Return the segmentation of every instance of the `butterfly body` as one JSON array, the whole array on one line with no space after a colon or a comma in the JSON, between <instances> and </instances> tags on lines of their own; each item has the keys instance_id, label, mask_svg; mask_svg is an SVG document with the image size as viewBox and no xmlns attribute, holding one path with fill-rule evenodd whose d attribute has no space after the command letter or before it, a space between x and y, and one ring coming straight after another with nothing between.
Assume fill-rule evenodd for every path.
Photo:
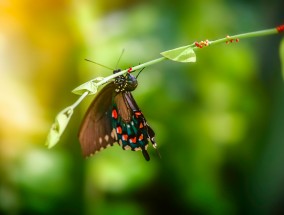
<instances>
[{"instance_id":1,"label":"butterfly body","mask_svg":"<svg viewBox=\"0 0 284 215\"><path fill-rule=\"evenodd\" d=\"M112 146L116 141L123 149L136 151L141 150L146 160L151 160L147 151L148 142L151 141L155 149L157 147L154 139L155 135L154 131L151 129L133 97L131 91L135 90L138 85L137 79L131 74L127 73L126 75L120 75L102 89L91 104L84 118L79 134L79 138L84 157L85 156L89 156L109 146ZM115 74L121 70L115 70Z\"/></svg>"}]
</instances>

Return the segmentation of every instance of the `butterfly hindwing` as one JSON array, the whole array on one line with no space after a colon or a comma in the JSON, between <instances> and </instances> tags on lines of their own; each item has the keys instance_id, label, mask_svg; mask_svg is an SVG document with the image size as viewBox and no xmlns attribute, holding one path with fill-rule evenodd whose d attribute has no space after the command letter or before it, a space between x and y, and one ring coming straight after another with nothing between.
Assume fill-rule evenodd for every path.
<instances>
[{"instance_id":1,"label":"butterfly hindwing","mask_svg":"<svg viewBox=\"0 0 284 215\"><path fill-rule=\"evenodd\" d=\"M131 92L126 91L115 96L112 109L112 112L117 114L113 114L112 117L113 118L112 123L113 128L115 128L117 134L118 142L122 147L124 149L132 150L136 151L141 150L146 160L149 160L150 158L147 152L148 141L149 143L150 139L154 145L155 144L154 137L155 135L153 131L147 123L145 118L139 108L131 93Z\"/></svg>"}]
</instances>

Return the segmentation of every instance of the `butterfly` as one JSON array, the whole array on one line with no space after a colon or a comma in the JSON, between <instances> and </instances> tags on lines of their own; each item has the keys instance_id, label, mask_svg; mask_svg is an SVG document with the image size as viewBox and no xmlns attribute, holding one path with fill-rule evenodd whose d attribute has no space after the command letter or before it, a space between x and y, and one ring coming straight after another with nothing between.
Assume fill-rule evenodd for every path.
<instances>
[{"instance_id":1,"label":"butterfly","mask_svg":"<svg viewBox=\"0 0 284 215\"><path fill-rule=\"evenodd\" d=\"M113 146L116 141L124 150L140 151L141 150L144 157L148 162L150 159L147 149L149 140L157 151L157 145L155 141L155 134L152 128L148 124L144 116L132 95L131 91L135 90L138 85L137 78L128 72L126 75L121 75L115 78L115 80L107 84L97 95L89 107L82 122L79 134L79 139L84 157L86 157L96 153L110 146ZM119 69L112 72L115 73L122 71Z\"/></svg>"}]
</instances>

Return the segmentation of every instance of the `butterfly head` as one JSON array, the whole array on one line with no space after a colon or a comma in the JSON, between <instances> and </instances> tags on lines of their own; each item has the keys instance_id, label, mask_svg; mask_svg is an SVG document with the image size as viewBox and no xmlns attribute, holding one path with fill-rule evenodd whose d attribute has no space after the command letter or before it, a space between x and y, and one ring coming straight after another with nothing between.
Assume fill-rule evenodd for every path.
<instances>
[{"instance_id":1,"label":"butterfly head","mask_svg":"<svg viewBox=\"0 0 284 215\"><path fill-rule=\"evenodd\" d=\"M136 77L128 73L125 75L121 75L115 78L115 79L114 83L116 87L115 91L119 93L120 92L128 91L132 91L135 90L138 85L138 83ZM114 70L114 74L121 71L119 68L118 70Z\"/></svg>"}]
</instances>

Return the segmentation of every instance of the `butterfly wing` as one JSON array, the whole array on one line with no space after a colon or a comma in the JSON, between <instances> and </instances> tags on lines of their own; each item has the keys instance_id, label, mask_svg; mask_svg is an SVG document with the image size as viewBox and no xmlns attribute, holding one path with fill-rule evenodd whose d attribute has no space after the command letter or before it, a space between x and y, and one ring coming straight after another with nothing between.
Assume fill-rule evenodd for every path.
<instances>
[{"instance_id":1,"label":"butterfly wing","mask_svg":"<svg viewBox=\"0 0 284 215\"><path fill-rule=\"evenodd\" d=\"M127 102L127 103L130 107L135 113L136 117L138 118L140 123L139 127L142 127L142 123L143 124L143 128L145 128L147 132L147 139L151 141L155 149L157 146L157 145L155 141L155 133L151 127L149 125L146 120L146 119L139 108L135 100L130 92L126 92L128 93L125 93L125 98Z\"/></svg>"},{"instance_id":2,"label":"butterfly wing","mask_svg":"<svg viewBox=\"0 0 284 215\"><path fill-rule=\"evenodd\" d=\"M111 120L111 113L112 101L115 87L113 82L111 82L102 89L95 98L89 107L86 113L79 132L79 140L81 145L82 151L84 156L89 156L107 147L108 146L112 146L115 141L116 143L116 132L112 129Z\"/></svg>"},{"instance_id":3,"label":"butterfly wing","mask_svg":"<svg viewBox=\"0 0 284 215\"><path fill-rule=\"evenodd\" d=\"M116 130L118 142L122 147L124 149L128 149L137 151L141 150L146 160L151 160L147 151L148 142L151 141L156 148L156 144L154 140L155 133L154 132L147 123L145 118L139 108L131 93L127 91L122 93L117 94L114 98L112 113L119 113L117 114L112 114L112 125Z\"/></svg>"}]
</instances>

